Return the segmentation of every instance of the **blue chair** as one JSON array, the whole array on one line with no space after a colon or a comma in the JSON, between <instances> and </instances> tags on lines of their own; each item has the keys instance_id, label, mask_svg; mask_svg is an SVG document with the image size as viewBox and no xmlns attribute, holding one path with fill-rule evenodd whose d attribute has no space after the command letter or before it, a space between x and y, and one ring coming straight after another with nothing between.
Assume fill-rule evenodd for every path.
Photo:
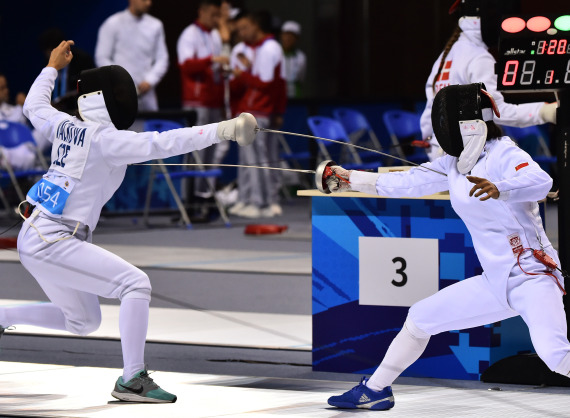
<instances>
[{"instance_id":1,"label":"blue chair","mask_svg":"<svg viewBox=\"0 0 570 418\"><path fill-rule=\"evenodd\" d=\"M13 148L29 142L37 149L35 142L30 129L26 126L20 123L5 121L0 121L0 146L7 148ZM4 159L4 166L0 171L0 178L8 176L21 202L26 199L17 179L28 178L34 178L42 175L47 171L43 168L41 169L19 170L14 170L7 159ZM0 191L0 199L7 208L8 203L3 193Z\"/></svg>"},{"instance_id":2,"label":"blue chair","mask_svg":"<svg viewBox=\"0 0 570 418\"><path fill-rule=\"evenodd\" d=\"M429 161L427 154L423 148L412 147L413 153L407 156L404 152L403 146L410 145L410 147L413 140L421 140L420 115L412 112L401 110L393 110L383 113L383 121L390 136L394 148L398 156L405 159L418 164Z\"/></svg>"},{"instance_id":3,"label":"blue chair","mask_svg":"<svg viewBox=\"0 0 570 418\"><path fill-rule=\"evenodd\" d=\"M543 134L539 126L535 125L530 127L521 128L505 126L501 126L507 136L511 137L518 145L532 157L534 161L540 164L544 168L549 169L551 165L555 170L556 166L557 158L551 154L549 146L549 138Z\"/></svg>"},{"instance_id":4,"label":"blue chair","mask_svg":"<svg viewBox=\"0 0 570 418\"><path fill-rule=\"evenodd\" d=\"M308 124L314 136L333 140L343 142L350 144L349 138L341 123L334 119L322 116L312 116L307 119ZM376 169L383 164L379 161L367 163L363 163L355 147L348 146L340 149L338 153L339 157L337 161L342 164L346 169ZM335 144L327 141L317 140L319 147L319 151L324 159L333 159L329 150L334 149Z\"/></svg>"},{"instance_id":5,"label":"blue chair","mask_svg":"<svg viewBox=\"0 0 570 418\"><path fill-rule=\"evenodd\" d=\"M338 108L333 110L333 114L336 120L340 122L348 135L352 143L356 144L366 138L368 138L372 148L378 150L382 150L382 146L375 133L371 127L366 117L362 113L352 109L344 108ZM361 156L363 155L361 151Z\"/></svg>"},{"instance_id":6,"label":"blue chair","mask_svg":"<svg viewBox=\"0 0 570 418\"><path fill-rule=\"evenodd\" d=\"M155 166L152 166L149 178L143 215L145 224L148 225L148 221L153 185L155 180L162 180L166 181L168 187L184 222L187 228L191 228L191 222L184 205L172 181L174 179L181 179L191 177L215 178L222 176L222 170L218 168L214 169L207 169L200 165L202 162L197 152L191 152L196 161L197 169L193 170L188 170L183 167L179 170L169 171L165 165L163 159L158 159L160 173L156 173ZM180 123L168 120L156 119L151 119L144 122L144 131L151 131L162 132L170 130L183 128L184 126ZM226 226L231 226L224 208L217 198L213 186L210 186L214 200L221 216Z\"/></svg>"}]
</instances>

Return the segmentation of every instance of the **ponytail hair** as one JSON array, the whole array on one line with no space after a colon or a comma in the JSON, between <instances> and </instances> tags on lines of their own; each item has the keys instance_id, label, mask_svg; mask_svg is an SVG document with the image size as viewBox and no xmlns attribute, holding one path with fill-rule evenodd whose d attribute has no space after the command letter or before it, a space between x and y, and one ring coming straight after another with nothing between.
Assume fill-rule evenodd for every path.
<instances>
[{"instance_id":1,"label":"ponytail hair","mask_svg":"<svg viewBox=\"0 0 570 418\"><path fill-rule=\"evenodd\" d=\"M487 140L498 138L504 136L503 130L493 121L486 121L487 129L488 130L487 135Z\"/></svg>"},{"instance_id":2,"label":"ponytail hair","mask_svg":"<svg viewBox=\"0 0 570 418\"><path fill-rule=\"evenodd\" d=\"M458 24L452 33L445 46L443 53L438 70L434 78L432 88L435 94L435 85L442 70L447 56L450 50L454 44L458 39L462 31Z\"/></svg>"}]
</instances>

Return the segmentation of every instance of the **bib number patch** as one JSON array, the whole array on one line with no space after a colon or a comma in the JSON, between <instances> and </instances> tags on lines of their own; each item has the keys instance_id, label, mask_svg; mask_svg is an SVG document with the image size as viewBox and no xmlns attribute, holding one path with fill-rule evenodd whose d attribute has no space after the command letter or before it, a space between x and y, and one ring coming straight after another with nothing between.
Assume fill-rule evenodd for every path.
<instances>
[{"instance_id":1,"label":"bib number patch","mask_svg":"<svg viewBox=\"0 0 570 418\"><path fill-rule=\"evenodd\" d=\"M47 176L36 183L30 190L27 195L28 201L35 205L40 205L45 209L54 215L61 216L67 200L75 183L69 178L62 176L53 177Z\"/></svg>"}]
</instances>

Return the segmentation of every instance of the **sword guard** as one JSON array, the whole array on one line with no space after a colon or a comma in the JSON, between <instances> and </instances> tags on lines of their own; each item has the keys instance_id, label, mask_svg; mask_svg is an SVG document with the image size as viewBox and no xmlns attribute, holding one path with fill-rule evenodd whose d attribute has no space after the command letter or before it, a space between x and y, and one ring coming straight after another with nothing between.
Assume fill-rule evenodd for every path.
<instances>
[{"instance_id":1,"label":"sword guard","mask_svg":"<svg viewBox=\"0 0 570 418\"><path fill-rule=\"evenodd\" d=\"M338 164L332 160L324 160L318 165L315 171L315 183L317 188L321 193L328 194L332 193L328 186L325 179L331 176L329 175L333 175L331 167Z\"/></svg>"}]
</instances>

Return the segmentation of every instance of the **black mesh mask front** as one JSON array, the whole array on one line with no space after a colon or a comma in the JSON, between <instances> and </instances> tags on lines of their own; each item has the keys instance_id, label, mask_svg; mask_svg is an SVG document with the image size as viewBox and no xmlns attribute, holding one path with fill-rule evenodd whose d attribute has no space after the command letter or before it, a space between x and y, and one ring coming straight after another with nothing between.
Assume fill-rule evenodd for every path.
<instances>
[{"instance_id":1,"label":"black mesh mask front","mask_svg":"<svg viewBox=\"0 0 570 418\"><path fill-rule=\"evenodd\" d=\"M117 129L126 129L132 125L138 112L138 100L135 85L130 75L123 67L116 65L111 65L88 70L81 72L80 79L78 83L78 92L80 96L97 91L102 91L106 107L112 122Z\"/></svg>"}]
</instances>

